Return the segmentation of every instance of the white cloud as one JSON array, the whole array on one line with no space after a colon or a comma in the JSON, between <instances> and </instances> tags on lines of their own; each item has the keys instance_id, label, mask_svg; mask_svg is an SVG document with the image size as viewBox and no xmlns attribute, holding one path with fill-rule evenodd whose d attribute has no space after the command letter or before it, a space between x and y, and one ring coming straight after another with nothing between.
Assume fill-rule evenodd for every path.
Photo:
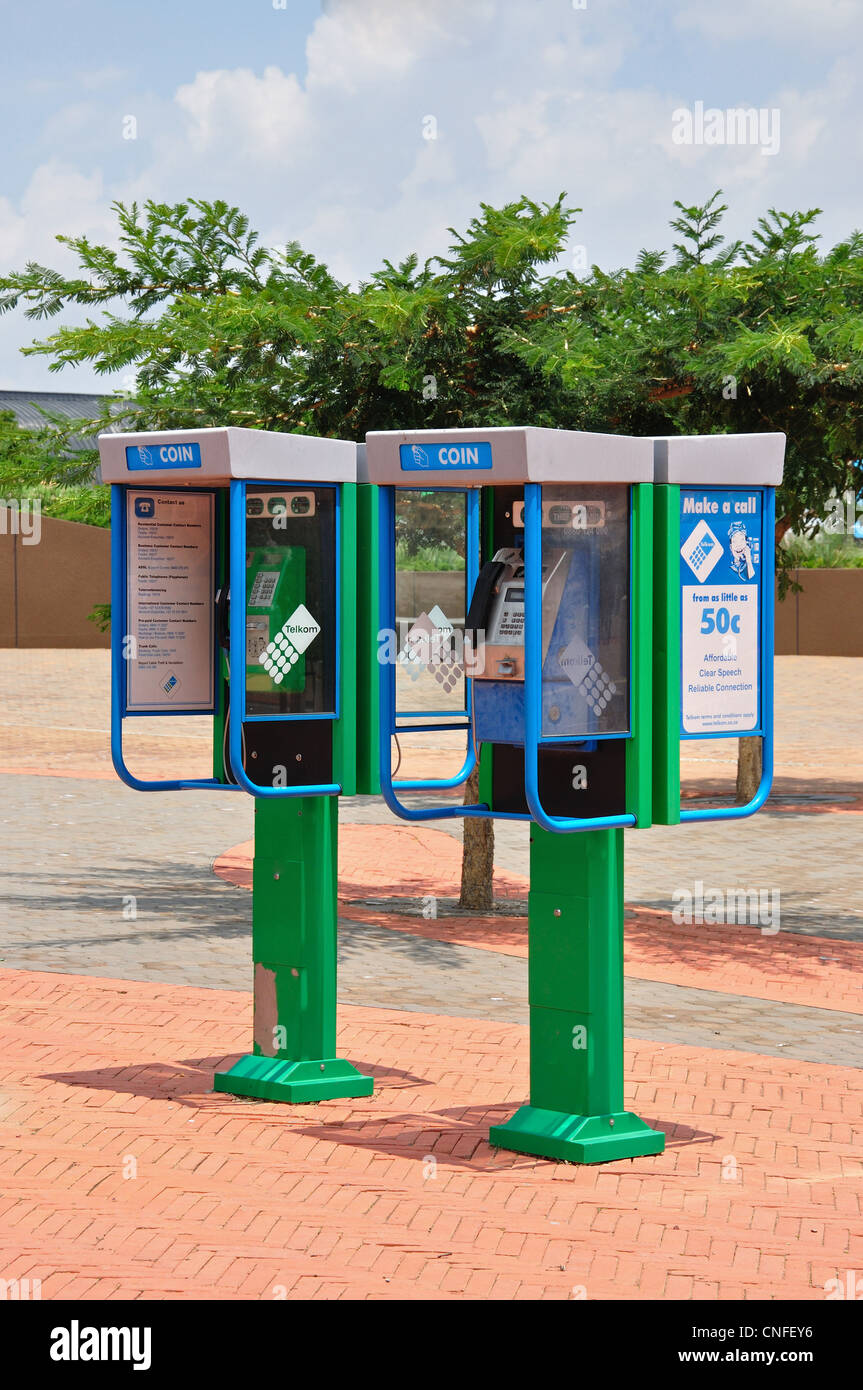
<instances>
[{"instance_id":1,"label":"white cloud","mask_svg":"<svg viewBox=\"0 0 863 1390\"><path fill-rule=\"evenodd\" d=\"M268 66L259 78L250 69L222 70L198 73L192 83L181 86L176 93L176 103L188 118L187 137L191 151L200 155L230 150L232 159L251 159L257 164L277 157L280 162L290 162L304 138L308 137L309 115L306 96L294 74L285 74L276 66Z\"/></svg>"},{"instance_id":2,"label":"white cloud","mask_svg":"<svg viewBox=\"0 0 863 1390\"><path fill-rule=\"evenodd\" d=\"M745 235L767 207L823 206L825 240L836 240L862 221L853 171L861 160L860 49L851 9L844 1L742 0L668 7L665 67L661 69L662 38L641 36L646 22L640 0L613 0L576 11L564 0L469 0L330 0L308 36L305 52L277 65L272 52L261 52L266 66L200 70L167 95L125 79L124 108L139 114L140 141L123 145L109 76L79 85L75 100L43 126L58 157L40 164L19 200L0 201L0 267L20 266L30 256L62 265L52 233L84 230L102 241L116 238L110 199L221 197L238 204L267 241L300 240L344 279L365 279L384 257L396 261L414 249L422 257L446 251L448 226L463 227L482 202L501 203L525 194L541 202L566 189L570 203L584 207L571 239L587 246L589 259L609 268L629 262L641 246L668 246L673 200L700 201L721 186L730 207L728 235ZM672 112L698 96L673 57L681 28L703 38L705 105L781 108L781 150L771 159L751 147L676 146L671 141ZM768 41L781 16L783 44L796 44L793 81L772 71L743 77L732 49L712 41L724 36ZM22 368L0 349L0 380L33 374L33 361ZM439 138L423 140L423 118L436 118ZM829 34L843 57L832 63L821 42ZM3 342L10 344L12 329L0 319Z\"/></svg>"},{"instance_id":3,"label":"white cloud","mask_svg":"<svg viewBox=\"0 0 863 1390\"><path fill-rule=\"evenodd\" d=\"M497 6L492 0L477 0L466 6L462 0L400 0L396 5L389 0L331 0L310 35L306 48L309 91L332 90L349 95L375 84L403 81L420 64L450 44L465 45L465 30L492 20ZM385 90L381 88L378 95L385 98Z\"/></svg>"},{"instance_id":4,"label":"white cloud","mask_svg":"<svg viewBox=\"0 0 863 1390\"><path fill-rule=\"evenodd\" d=\"M734 42L768 39L777 44L801 42L835 44L838 36L861 31L861 9L859 0L754 0L725 0L721 5L709 0L697 0L685 5L675 18L679 29L694 31L712 39Z\"/></svg>"},{"instance_id":5,"label":"white cloud","mask_svg":"<svg viewBox=\"0 0 863 1390\"><path fill-rule=\"evenodd\" d=\"M75 168L57 161L51 161L37 167L17 206L7 198L0 199L0 264L5 268L21 268L24 260L42 260L59 266L62 260L70 270L75 261L71 253L56 242L56 233L104 238L113 234L114 219L110 213L101 174L85 175Z\"/></svg>"}]
</instances>

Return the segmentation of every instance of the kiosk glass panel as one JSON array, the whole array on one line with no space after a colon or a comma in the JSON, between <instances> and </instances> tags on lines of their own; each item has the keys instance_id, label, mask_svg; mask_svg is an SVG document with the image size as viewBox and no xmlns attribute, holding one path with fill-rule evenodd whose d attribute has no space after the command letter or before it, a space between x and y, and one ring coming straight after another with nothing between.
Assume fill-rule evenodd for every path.
<instances>
[{"instance_id":1,"label":"kiosk glass panel","mask_svg":"<svg viewBox=\"0 0 863 1390\"><path fill-rule=\"evenodd\" d=\"M438 712L457 713L465 709L465 683L463 653L463 628L465 611L466 495L463 491L400 489L396 492L395 511L396 541L396 610L398 650L396 670L396 704L399 715ZM431 562L439 564L441 569L429 569Z\"/></svg>"},{"instance_id":2,"label":"kiosk glass panel","mask_svg":"<svg viewBox=\"0 0 863 1390\"><path fill-rule=\"evenodd\" d=\"M630 490L628 485L556 484L542 486L543 633L542 638L542 736L590 738L600 735L620 735L629 733L630 609Z\"/></svg>"},{"instance_id":3,"label":"kiosk glass panel","mask_svg":"<svg viewBox=\"0 0 863 1390\"><path fill-rule=\"evenodd\" d=\"M336 536L334 487L287 487L249 488L246 497L246 714L252 717L335 713L336 688Z\"/></svg>"}]
</instances>

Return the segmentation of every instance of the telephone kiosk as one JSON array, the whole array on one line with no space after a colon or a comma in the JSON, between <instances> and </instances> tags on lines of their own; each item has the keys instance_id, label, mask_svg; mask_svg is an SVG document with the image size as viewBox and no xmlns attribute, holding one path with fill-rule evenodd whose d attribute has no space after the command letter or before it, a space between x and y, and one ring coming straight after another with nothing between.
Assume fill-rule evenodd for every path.
<instances>
[{"instance_id":1,"label":"telephone kiosk","mask_svg":"<svg viewBox=\"0 0 863 1390\"><path fill-rule=\"evenodd\" d=\"M530 1100L488 1135L494 1146L554 1159L588 1163L661 1153L665 1137L623 1106L623 829L651 824L652 519L654 452L652 440L526 427L371 434L360 462L359 480L377 484L379 497L380 791L393 812L409 821L483 817L530 821L529 970ZM395 662L383 659L383 647L407 601L399 593L395 548L422 516L435 513L448 510L451 538L463 536L464 595L427 592ZM463 767L452 778L395 778L391 770L391 745L405 729L451 731L467 742ZM478 802L458 805L452 795L480 763ZM442 709L434 703L435 684L451 696ZM423 649L415 640L418 630L430 636ZM448 678L438 680L443 659Z\"/></svg>"},{"instance_id":2,"label":"telephone kiosk","mask_svg":"<svg viewBox=\"0 0 863 1390\"><path fill-rule=\"evenodd\" d=\"M449 724L417 724L418 712L397 707L397 674L393 663L380 663L380 773L382 793L395 813L410 820L472 816L525 819L558 833L650 823L650 566L653 447L651 440L527 427L464 431L370 433L359 476L378 485L380 512L380 629L388 632L395 624L395 546L399 501L440 491L461 497L464 509L465 605L461 659L463 708L445 710ZM393 780L390 771L390 740L405 728L458 728L468 736L465 763L456 777L425 781ZM404 794L453 789L467 780L479 759L482 797L478 806L406 805ZM436 653L431 643L427 666L433 669Z\"/></svg>"},{"instance_id":3,"label":"telephone kiosk","mask_svg":"<svg viewBox=\"0 0 863 1390\"><path fill-rule=\"evenodd\" d=\"M260 797L337 794L352 782L351 756L339 733L342 678L340 571L345 486L355 483L356 447L348 442L235 428L106 435L99 438L103 480L112 484L112 753L118 776L139 791L234 786ZM143 781L127 770L122 735L127 718L175 715L214 715L213 777Z\"/></svg>"},{"instance_id":4,"label":"telephone kiosk","mask_svg":"<svg viewBox=\"0 0 863 1390\"><path fill-rule=\"evenodd\" d=\"M103 480L112 484L112 757L117 773L128 786L143 791L240 789L255 797L253 948L255 964L255 1051L226 1073L216 1074L216 1089L258 1097L292 1100L370 1094L372 1081L335 1055L337 796L356 790L356 445L347 441L229 427L103 435L99 441ZM213 775L143 780L128 769L122 740L130 718L209 715L213 725Z\"/></svg>"},{"instance_id":5,"label":"telephone kiosk","mask_svg":"<svg viewBox=\"0 0 863 1390\"><path fill-rule=\"evenodd\" d=\"M623 1106L623 828L746 816L764 803L772 776L773 493L782 476L783 436L640 439L543 428L369 433L358 476L379 489L380 785L390 809L409 820L487 817L530 820L529 971L530 1099L488 1135L494 1146L561 1160L590 1163L662 1153L665 1136ZM747 806L680 806L680 739L745 735L762 736L765 766L758 793ZM448 510L451 541L463 535L464 595L433 593L429 577L420 614L396 568L397 543ZM467 742L464 764L454 777L431 779L396 778L391 771L391 743L406 729L455 732ZM396 662L384 660L383 647L399 616L411 624ZM451 792L466 781L479 761L479 803L455 805ZM434 700L435 688L452 696L443 709Z\"/></svg>"}]
</instances>

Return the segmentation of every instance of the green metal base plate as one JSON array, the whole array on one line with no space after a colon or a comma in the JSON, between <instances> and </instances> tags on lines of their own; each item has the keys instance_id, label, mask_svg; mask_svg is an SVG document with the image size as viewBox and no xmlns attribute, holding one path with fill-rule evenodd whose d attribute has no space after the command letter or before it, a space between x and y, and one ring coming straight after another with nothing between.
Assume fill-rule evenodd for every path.
<instances>
[{"instance_id":1,"label":"green metal base plate","mask_svg":"<svg viewBox=\"0 0 863 1390\"><path fill-rule=\"evenodd\" d=\"M525 1104L506 1123L490 1128L489 1142L493 1146L541 1157L586 1164L659 1154L664 1151L665 1141L664 1133L652 1129L634 1114L625 1112L602 1116L581 1116L537 1108Z\"/></svg>"},{"instance_id":2,"label":"green metal base plate","mask_svg":"<svg viewBox=\"0 0 863 1390\"><path fill-rule=\"evenodd\" d=\"M214 1073L214 1090L241 1096L292 1103L315 1102L331 1099L364 1097L373 1094L373 1078L363 1075L348 1061L341 1059L296 1062L254 1055L245 1055L228 1071Z\"/></svg>"}]
</instances>

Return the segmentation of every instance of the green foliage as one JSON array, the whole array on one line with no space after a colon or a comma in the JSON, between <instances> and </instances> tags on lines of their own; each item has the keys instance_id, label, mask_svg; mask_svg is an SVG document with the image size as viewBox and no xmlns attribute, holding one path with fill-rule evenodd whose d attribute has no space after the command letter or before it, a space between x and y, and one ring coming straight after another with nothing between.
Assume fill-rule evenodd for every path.
<instances>
[{"instance_id":1,"label":"green foliage","mask_svg":"<svg viewBox=\"0 0 863 1390\"><path fill-rule=\"evenodd\" d=\"M462 568L465 542L465 505L463 494L410 489L400 492L397 498L395 521L397 551L404 557L403 568ZM414 564L413 560L422 552L441 552L456 557L457 564L423 566Z\"/></svg>"},{"instance_id":2,"label":"green foliage","mask_svg":"<svg viewBox=\"0 0 863 1390\"><path fill-rule=\"evenodd\" d=\"M42 514L58 519L106 528L110 527L110 488L102 485L81 485L74 487L64 487L48 483L30 488L26 495L31 499L40 501Z\"/></svg>"},{"instance_id":3,"label":"green foliage","mask_svg":"<svg viewBox=\"0 0 863 1390\"><path fill-rule=\"evenodd\" d=\"M787 537L782 546L787 568L863 568L863 542L843 536L822 535L812 537Z\"/></svg>"},{"instance_id":4,"label":"green foliage","mask_svg":"<svg viewBox=\"0 0 863 1390\"><path fill-rule=\"evenodd\" d=\"M422 545L410 552L404 540L398 540L396 544L396 570L431 572L448 571L462 571L465 567L464 557L447 545Z\"/></svg>"},{"instance_id":5,"label":"green foliage","mask_svg":"<svg viewBox=\"0 0 863 1390\"><path fill-rule=\"evenodd\" d=\"M97 627L100 632L106 632L110 630L111 620L111 604L96 604L87 616L87 620L93 623Z\"/></svg>"},{"instance_id":6,"label":"green foliage","mask_svg":"<svg viewBox=\"0 0 863 1390\"><path fill-rule=\"evenodd\" d=\"M65 493L75 493L93 478L99 460L96 448L71 450L71 441L96 428L93 421L75 421L42 410L45 423L36 430L20 428L12 412L4 411L0 413L0 495L26 497L44 496L41 490L46 485ZM105 428L109 422L107 417L100 424Z\"/></svg>"}]
</instances>

